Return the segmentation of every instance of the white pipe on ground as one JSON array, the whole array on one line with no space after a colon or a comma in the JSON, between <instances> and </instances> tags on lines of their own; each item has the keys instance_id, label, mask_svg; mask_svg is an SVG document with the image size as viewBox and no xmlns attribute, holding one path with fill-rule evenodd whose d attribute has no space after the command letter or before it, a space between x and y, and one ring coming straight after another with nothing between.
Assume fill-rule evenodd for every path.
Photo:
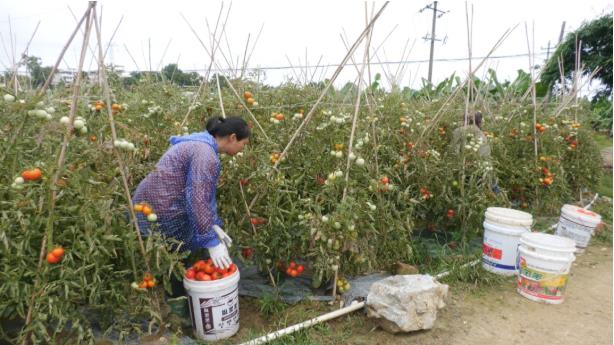
<instances>
[{"instance_id":1,"label":"white pipe on ground","mask_svg":"<svg viewBox=\"0 0 614 345\"><path fill-rule=\"evenodd\" d=\"M303 322L277 331L241 344L239 345L257 345L266 343L285 335L290 334L301 329L310 327L316 324L327 321L332 319L352 312L363 308L367 304L364 302L354 302L348 306L334 311Z\"/></svg>"},{"instance_id":2,"label":"white pipe on ground","mask_svg":"<svg viewBox=\"0 0 614 345\"><path fill-rule=\"evenodd\" d=\"M354 301L348 306L303 322L277 331L241 344L239 345L257 345L264 344L278 338L292 333L302 329L310 327L316 324L330 320L363 308L367 305L365 301L359 302ZM462 265L458 268L472 267L478 264L483 260L478 259ZM440 273L434 276L435 279L440 279L450 274L452 270ZM599 196L596 193L591 202L584 207L584 209L589 209ZM555 228L559 223L555 223L551 228Z\"/></svg>"}]
</instances>

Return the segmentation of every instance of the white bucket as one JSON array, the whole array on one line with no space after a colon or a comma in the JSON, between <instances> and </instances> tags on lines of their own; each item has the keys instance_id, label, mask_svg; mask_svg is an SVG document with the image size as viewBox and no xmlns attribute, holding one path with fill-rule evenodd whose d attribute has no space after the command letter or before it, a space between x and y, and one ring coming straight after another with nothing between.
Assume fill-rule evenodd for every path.
<instances>
[{"instance_id":1,"label":"white bucket","mask_svg":"<svg viewBox=\"0 0 614 345\"><path fill-rule=\"evenodd\" d=\"M565 290L572 262L575 260L575 242L567 238L543 233L526 233L521 236L518 259L517 291L528 299L549 304L558 304L563 303Z\"/></svg>"},{"instance_id":2,"label":"white bucket","mask_svg":"<svg viewBox=\"0 0 614 345\"><path fill-rule=\"evenodd\" d=\"M483 246L482 263L484 269L497 274L510 276L516 274L517 249L519 244L520 236L524 233L529 232L533 221L531 214L525 212L504 208L490 207L485 213Z\"/></svg>"},{"instance_id":3,"label":"white bucket","mask_svg":"<svg viewBox=\"0 0 614 345\"><path fill-rule=\"evenodd\" d=\"M201 281L189 280L184 278L183 283L188 296L189 306L193 328L197 337L207 341L212 341L227 338L232 336L239 330L239 307L238 284L240 277L238 270L231 275L223 279L212 281Z\"/></svg>"},{"instance_id":4,"label":"white bucket","mask_svg":"<svg viewBox=\"0 0 614 345\"><path fill-rule=\"evenodd\" d=\"M557 228L556 235L569 238L575 241L577 249L576 252L581 253L585 250L589 243L595 229L601 222L601 216L596 213L574 205L564 205L561 210L561 214Z\"/></svg>"}]
</instances>

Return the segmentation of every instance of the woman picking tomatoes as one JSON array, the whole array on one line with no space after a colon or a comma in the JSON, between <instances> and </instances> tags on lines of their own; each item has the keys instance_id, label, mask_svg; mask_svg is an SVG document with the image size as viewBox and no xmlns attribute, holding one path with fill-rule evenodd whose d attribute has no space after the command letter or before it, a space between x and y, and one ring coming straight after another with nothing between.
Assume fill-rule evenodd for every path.
<instances>
[{"instance_id":1,"label":"woman picking tomatoes","mask_svg":"<svg viewBox=\"0 0 614 345\"><path fill-rule=\"evenodd\" d=\"M217 213L216 190L221 168L221 164L218 154L223 153L233 156L242 150L248 142L251 133L247 123L242 118L236 117L221 118L217 117L207 120L206 131L183 136L174 136L170 138L171 146L160 159L155 168L139 185L133 199L135 205L146 204L150 211L155 212L157 225L154 231L158 231L165 237L171 237L183 242L182 250L196 251L200 249L207 249L213 262L216 267L227 268L232 264L227 247L231 245L232 241L221 228L223 224ZM151 231L152 218L148 220L144 210L136 215L142 232L146 237Z\"/></svg>"}]
</instances>

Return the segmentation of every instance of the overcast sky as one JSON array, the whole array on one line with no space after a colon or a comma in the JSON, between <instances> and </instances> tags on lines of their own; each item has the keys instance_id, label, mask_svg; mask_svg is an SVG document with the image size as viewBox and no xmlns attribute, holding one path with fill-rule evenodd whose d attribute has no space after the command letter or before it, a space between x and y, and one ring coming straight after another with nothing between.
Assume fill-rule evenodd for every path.
<instances>
[{"instance_id":1,"label":"overcast sky","mask_svg":"<svg viewBox=\"0 0 614 345\"><path fill-rule=\"evenodd\" d=\"M536 52L535 62L539 64L545 59L548 42L553 46L557 43L563 21L566 33L577 29L582 23L612 11L612 2L607 0L559 1L498 0L458 1L443 0L438 2L438 9L446 11L436 22L436 38L443 40L436 42L433 81L439 82L454 72L464 77L469 69L468 60L440 61L436 59L466 59L468 55L466 7L473 8L473 57L484 57L503 33L518 24L512 34L493 55L498 56L523 55L518 57L490 59L477 74L483 76L487 68L496 69L500 79L514 79L517 69L528 70L529 62L525 22L529 29L531 47ZM262 31L249 62L249 67L281 67L291 65L316 65L321 57L320 65L338 65L347 52L340 36L345 30L351 45L365 27L365 3L361 1L241 1L223 2L224 12L231 8L226 27L227 42L223 39L221 47L226 59L217 54L216 60L222 69L242 63L247 37L251 34L248 55L262 26ZM211 60L181 15L185 16L208 46L207 18L212 31L223 3L216 1L168 1L164 2L116 0L99 1L99 11L102 15L103 40L106 44L123 16L107 60L128 70L150 70L149 52L151 47L151 69L177 62L182 70L205 70ZM422 78L427 78L430 42L421 39L431 32L433 11L421 9L433 2L426 1L391 1L375 25L370 52L382 45L373 58L372 73L387 72L401 78L401 85L419 87ZM22 53L38 22L40 26L29 48L29 55L41 57L44 65L52 65L77 24L70 10L80 18L88 5L83 1L0 0L0 31L3 46L0 52L0 70L12 66L11 44L18 55ZM334 67L307 70L297 68L267 70L264 82L275 85L289 78L326 78L332 75ZM60 67L77 67L82 36L77 36ZM335 84L340 85L356 78L357 69L348 65ZM376 62L410 60L406 64L375 65ZM355 54L356 62L361 61L365 50L361 47ZM95 69L89 57L84 68ZM379 0L374 6L376 11L384 4ZM477 59L473 61L474 68L482 59ZM370 12L373 3L368 1L367 6ZM403 57L403 51L408 42L408 47Z\"/></svg>"}]
</instances>

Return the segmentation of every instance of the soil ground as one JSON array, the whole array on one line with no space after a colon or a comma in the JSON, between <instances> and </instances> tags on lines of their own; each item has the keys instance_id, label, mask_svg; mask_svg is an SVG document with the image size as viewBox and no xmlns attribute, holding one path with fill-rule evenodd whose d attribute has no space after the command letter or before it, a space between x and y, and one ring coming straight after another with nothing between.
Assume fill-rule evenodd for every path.
<instances>
[{"instance_id":1,"label":"soil ground","mask_svg":"<svg viewBox=\"0 0 614 345\"><path fill-rule=\"evenodd\" d=\"M613 343L612 323L612 247L603 243L591 246L584 254L579 256L573 265L564 303L560 305L549 305L533 302L519 295L515 289L514 278L500 280L488 287L476 287L466 283L455 283L450 288L450 297L446 307L440 311L435 327L431 330L418 332L407 335L391 335L376 327L375 323L359 312L293 336L280 339L276 344L382 344L443 345L506 344L539 345L551 343L562 344L587 344L595 345ZM269 321L260 314L255 300L246 299L241 301L241 331L229 344L247 340L267 330L276 330L270 324L289 325L326 311L316 305L303 305L291 307Z\"/></svg>"}]
</instances>

